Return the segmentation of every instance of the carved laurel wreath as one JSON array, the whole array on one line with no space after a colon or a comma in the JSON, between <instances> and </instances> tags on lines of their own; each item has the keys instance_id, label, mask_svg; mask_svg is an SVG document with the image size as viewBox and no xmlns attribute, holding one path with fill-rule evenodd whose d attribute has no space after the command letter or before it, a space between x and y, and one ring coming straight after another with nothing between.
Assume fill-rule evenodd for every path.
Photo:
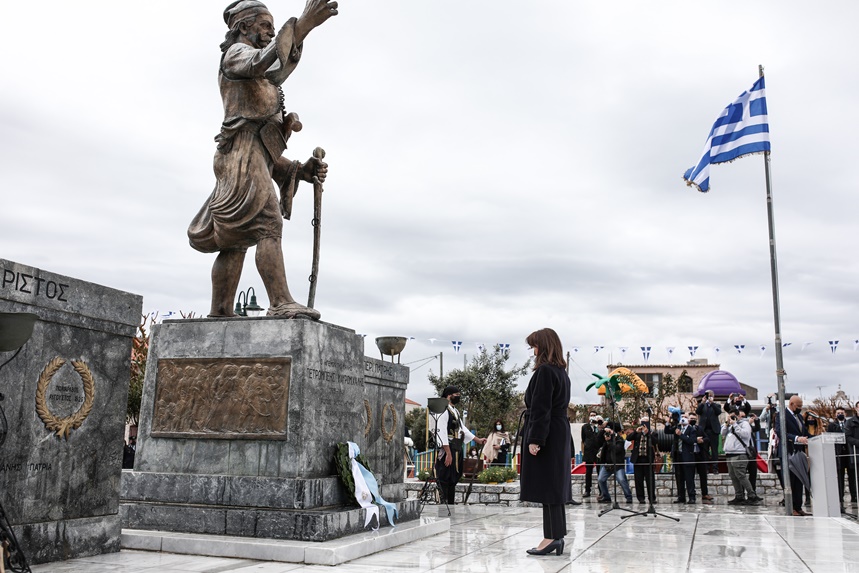
<instances>
[{"instance_id":1,"label":"carved laurel wreath","mask_svg":"<svg viewBox=\"0 0 859 573\"><path fill-rule=\"evenodd\" d=\"M58 418L50 412L46 399L46 391L54 374L66 363L62 358L56 357L48 363L38 379L36 397L36 411L43 422L47 430L67 440L70 434L71 430L79 428L92 410L95 392L95 386L92 375L86 363L82 361L71 361L74 368L82 380L85 397L84 402L77 412L71 416L63 418Z\"/></svg>"},{"instance_id":2,"label":"carved laurel wreath","mask_svg":"<svg viewBox=\"0 0 859 573\"><path fill-rule=\"evenodd\" d=\"M387 403L383 406L381 420L381 432L383 437L386 442L391 442L394 436L397 426L398 419L396 411L392 403ZM387 410L391 412L392 424L390 431L386 429L385 419Z\"/></svg>"},{"instance_id":3,"label":"carved laurel wreath","mask_svg":"<svg viewBox=\"0 0 859 573\"><path fill-rule=\"evenodd\" d=\"M371 406L369 401L365 399L364 402L364 406L365 408L367 421L364 430L364 435L365 437L369 436L371 430L372 424L372 413Z\"/></svg>"}]
</instances>

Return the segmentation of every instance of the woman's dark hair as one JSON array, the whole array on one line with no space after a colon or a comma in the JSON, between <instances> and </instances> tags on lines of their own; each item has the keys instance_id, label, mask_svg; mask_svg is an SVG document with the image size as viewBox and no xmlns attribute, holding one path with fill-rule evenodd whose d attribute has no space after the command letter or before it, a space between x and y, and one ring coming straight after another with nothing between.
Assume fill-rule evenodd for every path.
<instances>
[{"instance_id":1,"label":"woman's dark hair","mask_svg":"<svg viewBox=\"0 0 859 573\"><path fill-rule=\"evenodd\" d=\"M534 370L544 364L551 364L562 368L566 368L567 364L563 356L563 350L561 342L556 332L548 327L531 333L526 339L527 344L532 347L537 347L538 351L535 361Z\"/></svg>"},{"instance_id":2,"label":"woman's dark hair","mask_svg":"<svg viewBox=\"0 0 859 573\"><path fill-rule=\"evenodd\" d=\"M491 429L490 428L490 433L496 431L496 425L500 424L502 427L501 431L504 431L505 427L503 420L499 419L496 419L493 423Z\"/></svg>"}]
</instances>

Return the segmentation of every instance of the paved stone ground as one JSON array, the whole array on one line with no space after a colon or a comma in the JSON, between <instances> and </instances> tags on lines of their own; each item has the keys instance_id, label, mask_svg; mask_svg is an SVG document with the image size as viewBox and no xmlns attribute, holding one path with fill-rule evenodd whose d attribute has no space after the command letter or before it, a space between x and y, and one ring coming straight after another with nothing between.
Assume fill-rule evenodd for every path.
<instances>
[{"instance_id":1,"label":"paved stone ground","mask_svg":"<svg viewBox=\"0 0 859 573\"><path fill-rule=\"evenodd\" d=\"M627 512L615 511L598 518L598 511L607 506L588 503L581 506L569 506L566 550L562 556L533 557L524 552L542 538L542 511L535 508L491 506L455 507L449 532L333 567L301 565L132 551L33 567L33 573L87 572L160 573L254 573L309 572L350 573L423 572L454 573L487 572L545 573L566 572L635 573L700 573L734 571L793 573L819 572L824 573L859 572L859 523L842 518L787 517L778 505L759 507L657 505L656 509L679 518L679 522L652 516L621 519ZM444 508L428 506L424 513L446 515Z\"/></svg>"}]
</instances>

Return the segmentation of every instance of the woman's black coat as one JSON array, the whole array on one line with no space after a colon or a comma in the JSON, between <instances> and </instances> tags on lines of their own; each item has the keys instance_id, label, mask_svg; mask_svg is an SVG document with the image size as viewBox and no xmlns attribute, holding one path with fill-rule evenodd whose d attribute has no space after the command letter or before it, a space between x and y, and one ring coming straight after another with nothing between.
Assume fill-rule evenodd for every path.
<instances>
[{"instance_id":1,"label":"woman's black coat","mask_svg":"<svg viewBox=\"0 0 859 573\"><path fill-rule=\"evenodd\" d=\"M520 481L520 500L545 504L562 504L571 500L571 470L570 429L567 411L570 398L570 381L564 369L550 364L542 364L534 373L525 392L525 405L528 410L525 421L521 453L522 459ZM536 456L529 453L529 444L537 444L541 448Z\"/></svg>"}]
</instances>

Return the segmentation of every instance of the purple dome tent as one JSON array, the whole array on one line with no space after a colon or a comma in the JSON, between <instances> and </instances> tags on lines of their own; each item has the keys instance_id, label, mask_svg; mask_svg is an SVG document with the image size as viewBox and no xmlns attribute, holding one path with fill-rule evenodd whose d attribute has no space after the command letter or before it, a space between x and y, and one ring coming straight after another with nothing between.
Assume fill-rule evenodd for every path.
<instances>
[{"instance_id":1,"label":"purple dome tent","mask_svg":"<svg viewBox=\"0 0 859 573\"><path fill-rule=\"evenodd\" d=\"M708 373L702 378L694 395L696 397L703 395L708 390L712 391L715 396L727 396L732 393L746 395L746 391L741 387L739 382L735 376L729 372L721 370L717 370Z\"/></svg>"}]
</instances>

